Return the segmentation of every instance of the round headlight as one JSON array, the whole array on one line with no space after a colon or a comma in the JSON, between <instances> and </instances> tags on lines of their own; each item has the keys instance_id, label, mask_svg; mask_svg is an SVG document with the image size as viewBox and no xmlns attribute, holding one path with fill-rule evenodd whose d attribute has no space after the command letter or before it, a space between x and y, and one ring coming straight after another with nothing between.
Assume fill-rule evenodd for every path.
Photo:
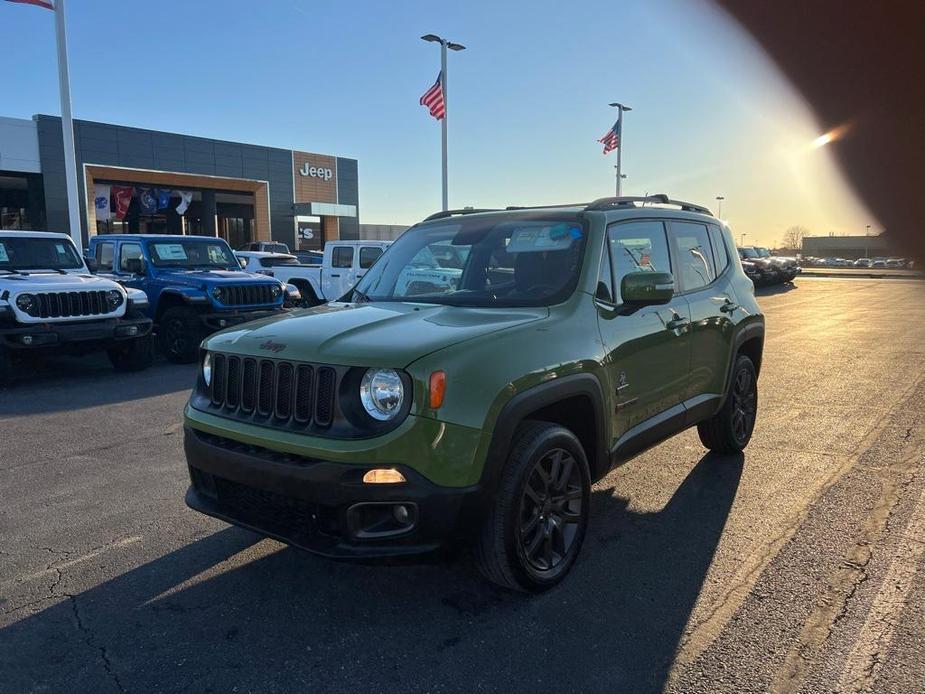
<instances>
[{"instance_id":1,"label":"round headlight","mask_svg":"<svg viewBox=\"0 0 925 694\"><path fill-rule=\"evenodd\" d=\"M35 306L36 302L35 296L31 294L20 294L16 299L16 304L19 309L28 314Z\"/></svg>"},{"instance_id":2,"label":"round headlight","mask_svg":"<svg viewBox=\"0 0 925 694\"><path fill-rule=\"evenodd\" d=\"M217 301L221 302L223 295L223 291L221 287L214 287L211 292L213 298Z\"/></svg>"},{"instance_id":3,"label":"round headlight","mask_svg":"<svg viewBox=\"0 0 925 694\"><path fill-rule=\"evenodd\" d=\"M123 303L124 299L123 294L119 291L114 289L107 292L107 300L109 307L111 311L116 309Z\"/></svg>"},{"instance_id":4,"label":"round headlight","mask_svg":"<svg viewBox=\"0 0 925 694\"><path fill-rule=\"evenodd\" d=\"M211 382L212 372L212 358L210 352L206 352L205 356L203 360L202 369L202 373L204 381L206 386L209 386Z\"/></svg>"},{"instance_id":5,"label":"round headlight","mask_svg":"<svg viewBox=\"0 0 925 694\"><path fill-rule=\"evenodd\" d=\"M282 293L282 285L275 285L271 288L271 292L274 299L279 298L279 297Z\"/></svg>"},{"instance_id":6,"label":"round headlight","mask_svg":"<svg viewBox=\"0 0 925 694\"><path fill-rule=\"evenodd\" d=\"M399 413L403 400L403 385L399 375L394 369L369 369L363 376L360 387L360 398L364 408L369 415L375 419L382 421L386 421L395 417Z\"/></svg>"}]
</instances>

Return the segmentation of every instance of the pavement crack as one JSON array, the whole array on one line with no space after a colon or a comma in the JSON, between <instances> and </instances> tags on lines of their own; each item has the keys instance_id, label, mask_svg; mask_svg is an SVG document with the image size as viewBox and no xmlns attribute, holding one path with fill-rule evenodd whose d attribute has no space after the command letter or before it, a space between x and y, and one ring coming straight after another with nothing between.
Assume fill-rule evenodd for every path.
<instances>
[{"instance_id":1,"label":"pavement crack","mask_svg":"<svg viewBox=\"0 0 925 694\"><path fill-rule=\"evenodd\" d=\"M96 640L92 631L84 622L78 604L77 598L74 594L64 593L70 602L77 629L84 635L84 639L87 646L98 651L104 669L119 691L124 693L128 691L124 686L115 670L111 661L107 650L105 646L96 644Z\"/></svg>"}]
</instances>

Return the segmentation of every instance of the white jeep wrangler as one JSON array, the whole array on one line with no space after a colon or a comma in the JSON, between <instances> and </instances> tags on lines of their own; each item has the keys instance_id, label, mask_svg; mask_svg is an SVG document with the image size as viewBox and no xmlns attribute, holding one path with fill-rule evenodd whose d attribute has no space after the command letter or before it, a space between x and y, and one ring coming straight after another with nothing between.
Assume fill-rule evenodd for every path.
<instances>
[{"instance_id":1,"label":"white jeep wrangler","mask_svg":"<svg viewBox=\"0 0 925 694\"><path fill-rule=\"evenodd\" d=\"M105 349L114 368L120 371L134 371L146 368L152 363L151 320L140 312L148 303L144 291L125 287L109 279L92 275L69 236L57 233L25 231L0 231L0 387L12 380L14 359L36 351L82 354Z\"/></svg>"}]
</instances>

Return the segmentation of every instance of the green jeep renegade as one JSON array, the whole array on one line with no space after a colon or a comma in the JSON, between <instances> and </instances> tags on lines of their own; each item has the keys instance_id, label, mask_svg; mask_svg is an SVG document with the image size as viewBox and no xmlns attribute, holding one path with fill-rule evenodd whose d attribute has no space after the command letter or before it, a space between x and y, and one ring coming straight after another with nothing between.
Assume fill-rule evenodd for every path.
<instances>
[{"instance_id":1,"label":"green jeep renegade","mask_svg":"<svg viewBox=\"0 0 925 694\"><path fill-rule=\"evenodd\" d=\"M199 380L185 411L185 447L192 483L185 502L198 511L329 557L354 558L420 553L470 539L483 574L500 585L528 591L545 590L560 581L575 562L589 523L591 485L624 460L694 425L705 447L732 454L747 446L755 421L765 322L738 259L731 232L705 208L660 196L607 198L586 205L440 212L404 233L341 301L234 327L204 340Z\"/></svg>"}]
</instances>

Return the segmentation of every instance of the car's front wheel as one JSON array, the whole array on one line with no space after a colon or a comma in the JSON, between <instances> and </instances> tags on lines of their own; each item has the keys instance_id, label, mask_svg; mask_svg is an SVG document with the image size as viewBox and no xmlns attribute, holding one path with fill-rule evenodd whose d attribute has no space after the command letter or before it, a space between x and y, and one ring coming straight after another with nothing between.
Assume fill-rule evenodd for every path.
<instances>
[{"instance_id":1,"label":"car's front wheel","mask_svg":"<svg viewBox=\"0 0 925 694\"><path fill-rule=\"evenodd\" d=\"M200 323L198 315L194 309L186 307L174 307L166 310L159 320L158 331L162 349L167 359L174 363L193 363L197 358L199 345L204 335L204 331Z\"/></svg>"},{"instance_id":2,"label":"car's front wheel","mask_svg":"<svg viewBox=\"0 0 925 694\"><path fill-rule=\"evenodd\" d=\"M579 441L571 431L557 424L530 421L519 427L501 477L492 509L483 523L478 540L477 556L480 569L489 580L503 587L521 591L538 592L551 588L563 579L575 563L587 530L590 502L590 473L586 455Z\"/></svg>"},{"instance_id":3,"label":"car's front wheel","mask_svg":"<svg viewBox=\"0 0 925 694\"><path fill-rule=\"evenodd\" d=\"M4 387L12 383L14 376L14 370L12 360L12 356L7 348L0 346L0 387Z\"/></svg>"},{"instance_id":4,"label":"car's front wheel","mask_svg":"<svg viewBox=\"0 0 925 694\"><path fill-rule=\"evenodd\" d=\"M744 355L738 355L732 370L728 393L720 411L710 419L698 424L698 434L704 446L717 453L739 453L746 447L752 435L757 415L758 394L757 389L757 374L753 363L750 358Z\"/></svg>"},{"instance_id":5,"label":"car's front wheel","mask_svg":"<svg viewBox=\"0 0 925 694\"><path fill-rule=\"evenodd\" d=\"M153 362L153 355L152 340L150 336L146 336L129 341L123 345L106 350L108 357L115 371L126 372L140 371L149 368Z\"/></svg>"}]
</instances>

